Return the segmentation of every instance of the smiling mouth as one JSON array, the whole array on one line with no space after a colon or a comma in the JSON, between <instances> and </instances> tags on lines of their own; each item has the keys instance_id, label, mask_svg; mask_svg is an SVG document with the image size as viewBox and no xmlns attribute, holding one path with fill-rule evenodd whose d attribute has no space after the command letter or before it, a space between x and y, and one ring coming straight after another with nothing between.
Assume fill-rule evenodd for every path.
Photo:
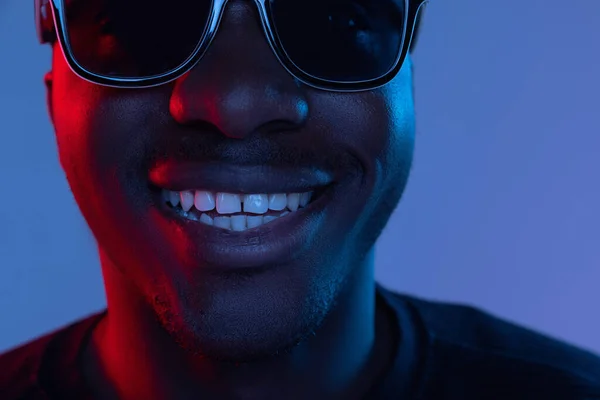
<instances>
[{"instance_id":1,"label":"smiling mouth","mask_svg":"<svg viewBox=\"0 0 600 400\"><path fill-rule=\"evenodd\" d=\"M300 211L307 207L325 191L325 187L301 193L244 194L198 190L173 191L161 188L161 197L163 204L180 217L190 221L194 221L206 225L231 231L244 231L256 228Z\"/></svg>"}]
</instances>

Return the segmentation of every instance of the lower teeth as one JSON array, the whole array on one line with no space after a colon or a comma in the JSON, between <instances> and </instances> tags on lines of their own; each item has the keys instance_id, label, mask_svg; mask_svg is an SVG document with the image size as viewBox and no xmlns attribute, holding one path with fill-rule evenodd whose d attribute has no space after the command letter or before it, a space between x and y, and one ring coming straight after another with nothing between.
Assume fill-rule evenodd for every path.
<instances>
[{"instance_id":1,"label":"lower teeth","mask_svg":"<svg viewBox=\"0 0 600 400\"><path fill-rule=\"evenodd\" d=\"M205 213L199 215L193 212L187 212L178 206L172 209L184 218L199 222L204 224L234 231L243 231L263 225L290 214L290 211L283 211L275 215L251 215L241 214L230 216L220 216L212 217Z\"/></svg>"}]
</instances>

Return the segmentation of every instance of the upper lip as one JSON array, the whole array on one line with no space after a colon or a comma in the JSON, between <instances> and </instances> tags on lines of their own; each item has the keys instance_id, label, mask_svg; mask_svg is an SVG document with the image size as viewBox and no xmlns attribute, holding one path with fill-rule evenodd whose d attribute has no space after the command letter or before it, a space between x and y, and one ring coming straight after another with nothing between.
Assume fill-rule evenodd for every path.
<instances>
[{"instance_id":1,"label":"upper lip","mask_svg":"<svg viewBox=\"0 0 600 400\"><path fill-rule=\"evenodd\" d=\"M245 166L214 162L201 163L197 162L164 162L151 169L149 175L150 183L157 187L173 191L196 190L203 190L219 192L247 194L260 193L299 193L311 191L329 185L333 183L333 174L318 168L306 167L274 167L263 165L255 165Z\"/></svg>"}]
</instances>

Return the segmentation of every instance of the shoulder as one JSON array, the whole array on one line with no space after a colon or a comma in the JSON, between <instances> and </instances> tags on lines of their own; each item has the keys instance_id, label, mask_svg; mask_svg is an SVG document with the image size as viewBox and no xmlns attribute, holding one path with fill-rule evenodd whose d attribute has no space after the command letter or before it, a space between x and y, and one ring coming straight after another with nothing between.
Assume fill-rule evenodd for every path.
<instances>
[{"instance_id":1,"label":"shoulder","mask_svg":"<svg viewBox=\"0 0 600 400\"><path fill-rule=\"evenodd\" d=\"M412 309L425 335L428 361L426 361L428 378L432 383L427 390L436 393L430 398L443 397L446 391L465 394L460 398L513 399L529 399L534 398L574 400L600 399L600 359L597 355L564 342L498 318L486 312L470 306L429 301L398 294L392 294L398 301L402 301Z\"/></svg>"},{"instance_id":2,"label":"shoulder","mask_svg":"<svg viewBox=\"0 0 600 400\"><path fill-rule=\"evenodd\" d=\"M47 362L49 354L67 354L76 352L81 341L79 340L98 318L103 314L99 313L82 319L9 350L4 353L0 354L0 400L25 400L43 398L39 382L39 372L43 363Z\"/></svg>"}]
</instances>

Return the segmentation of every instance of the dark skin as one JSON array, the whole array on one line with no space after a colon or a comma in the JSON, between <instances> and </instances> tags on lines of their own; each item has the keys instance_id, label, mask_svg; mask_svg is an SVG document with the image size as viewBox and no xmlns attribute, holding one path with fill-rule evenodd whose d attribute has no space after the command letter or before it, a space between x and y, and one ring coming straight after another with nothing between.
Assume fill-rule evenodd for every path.
<instances>
[{"instance_id":1,"label":"dark skin","mask_svg":"<svg viewBox=\"0 0 600 400\"><path fill-rule=\"evenodd\" d=\"M114 89L91 84L76 76L67 66L59 47L55 44L52 71L47 75L48 99L62 166L77 202L97 240L104 278L109 314L96 329L85 351L84 372L91 391L100 399L361 399L389 366L393 356L395 339L388 316L375 305L373 246L402 195L411 167L415 128L410 55L398 76L384 88L358 93L335 93L318 90L297 82L276 60L260 28L259 18L251 2L232 2L227 9L218 34L207 54L192 71L172 83L149 89ZM194 249L195 240L155 211L156 203L148 183L148 172L155 161L172 157L207 158L232 163L309 166L327 164L335 173L340 194L327 206L318 236L310 239L300 252L275 261L276 266L265 271L234 274L214 273L208 266L212 264Z\"/></svg>"}]
</instances>

